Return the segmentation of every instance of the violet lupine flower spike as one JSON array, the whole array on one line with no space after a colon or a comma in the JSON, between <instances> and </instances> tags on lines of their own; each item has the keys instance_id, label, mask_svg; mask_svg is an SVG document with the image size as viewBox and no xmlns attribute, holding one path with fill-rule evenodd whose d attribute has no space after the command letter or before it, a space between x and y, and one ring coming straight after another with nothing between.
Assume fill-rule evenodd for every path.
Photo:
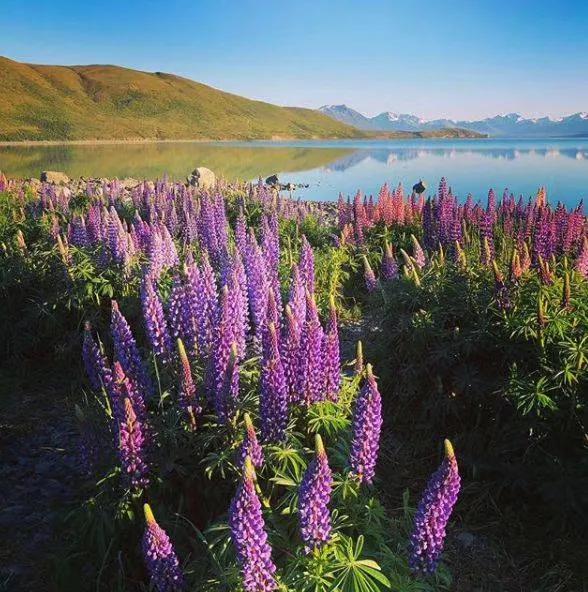
<instances>
[{"instance_id":1,"label":"violet lupine flower spike","mask_svg":"<svg viewBox=\"0 0 588 592\"><path fill-rule=\"evenodd\" d=\"M245 412L244 416L245 424L245 435L239 451L239 463L242 468L247 457L250 457L252 463L255 468L260 468L264 461L264 456L262 448L258 441L254 426L249 414Z\"/></svg>"},{"instance_id":2,"label":"violet lupine flower spike","mask_svg":"<svg viewBox=\"0 0 588 592\"><path fill-rule=\"evenodd\" d=\"M283 367L278 347L276 327L271 322L264 333L260 387L260 399L261 433L263 442L279 442L284 440L288 419L288 390Z\"/></svg>"},{"instance_id":3,"label":"violet lupine flower spike","mask_svg":"<svg viewBox=\"0 0 588 592\"><path fill-rule=\"evenodd\" d=\"M369 484L373 481L378 456L380 435L382 423L382 409L381 398L372 369L371 364L366 365L366 381L356 401L353 419L353 434L351 446L350 463L352 473L357 476L360 482L365 482Z\"/></svg>"},{"instance_id":4,"label":"violet lupine flower spike","mask_svg":"<svg viewBox=\"0 0 588 592\"><path fill-rule=\"evenodd\" d=\"M369 293L373 292L377 286L377 279L373 270L366 256L364 254L363 258L364 264L364 278L366 287Z\"/></svg>"},{"instance_id":5,"label":"violet lupine flower spike","mask_svg":"<svg viewBox=\"0 0 588 592\"><path fill-rule=\"evenodd\" d=\"M271 548L268 542L260 501L255 490L255 472L251 458L247 457L244 463L243 479L231 503L229 511L229 523L232 541L236 551L237 559L240 565L243 579L243 586L246 592L271 592L277 589L277 583L275 577L276 568L271 557Z\"/></svg>"},{"instance_id":6,"label":"violet lupine flower spike","mask_svg":"<svg viewBox=\"0 0 588 592\"><path fill-rule=\"evenodd\" d=\"M128 479L132 489L137 489L145 487L149 484L149 479L148 474L149 470L145 459L146 447L147 444L143 427L137 417L130 399L125 397L123 411L124 415L119 427L119 453L123 472Z\"/></svg>"},{"instance_id":7,"label":"violet lupine flower spike","mask_svg":"<svg viewBox=\"0 0 588 592\"><path fill-rule=\"evenodd\" d=\"M141 301L146 332L155 355L164 363L168 363L172 349L172 341L169 332L162 303L154 287L152 278L148 275L144 277L141 288Z\"/></svg>"},{"instance_id":8,"label":"violet lupine flower spike","mask_svg":"<svg viewBox=\"0 0 588 592\"><path fill-rule=\"evenodd\" d=\"M232 420L239 395L239 357L237 345L234 341L231 346L228 363L226 369L224 378L220 389L217 393L215 399L215 408L219 421L224 424Z\"/></svg>"},{"instance_id":9,"label":"violet lupine flower spike","mask_svg":"<svg viewBox=\"0 0 588 592\"><path fill-rule=\"evenodd\" d=\"M308 553L317 548L322 546L329 541L331 533L331 518L328 506L330 502L333 479L326 452L320 435L316 434L315 440L316 444L316 455L308 467L303 477L299 491L299 515L301 536L305 544L305 551Z\"/></svg>"},{"instance_id":10,"label":"violet lupine flower spike","mask_svg":"<svg viewBox=\"0 0 588 592\"><path fill-rule=\"evenodd\" d=\"M324 364L322 346L323 348L323 330L320 324L316 302L313 296L307 292L306 319L302 328L300 340L299 380L297 387L297 392L300 396L304 405L308 406L325 399L324 384Z\"/></svg>"},{"instance_id":11,"label":"violet lupine flower spike","mask_svg":"<svg viewBox=\"0 0 588 592\"><path fill-rule=\"evenodd\" d=\"M337 400L341 382L340 351L337 314L334 298L331 294L329 309L329 316L326 329L323 340L323 347L325 378L325 391L327 399L333 401Z\"/></svg>"},{"instance_id":12,"label":"violet lupine flower spike","mask_svg":"<svg viewBox=\"0 0 588 592\"><path fill-rule=\"evenodd\" d=\"M436 569L443 549L447 523L450 517L457 499L460 488L460 479L457 462L452 445L449 440L445 440L445 458L441 465L431 478L418 506L414 522L414 529L410 539L410 552L409 565L414 572L425 575L433 573Z\"/></svg>"},{"instance_id":13,"label":"violet lupine flower spike","mask_svg":"<svg viewBox=\"0 0 588 592\"><path fill-rule=\"evenodd\" d=\"M362 374L364 369L363 350L363 346L361 340L358 340L356 347L356 355L354 365L354 370L356 375Z\"/></svg>"},{"instance_id":14,"label":"violet lupine flower spike","mask_svg":"<svg viewBox=\"0 0 588 592\"><path fill-rule=\"evenodd\" d=\"M154 390L153 384L140 355L136 342L129 325L125 318L120 311L117 302L113 300L112 306L111 330L114 347L115 357L120 363L124 372L141 385L147 397L147 398L153 394Z\"/></svg>"},{"instance_id":15,"label":"violet lupine flower spike","mask_svg":"<svg viewBox=\"0 0 588 592\"><path fill-rule=\"evenodd\" d=\"M175 592L184 588L184 577L178 559L168 535L157 523L149 504L144 504L144 511L146 523L146 527L143 539L143 555L150 577L151 583L158 592Z\"/></svg>"},{"instance_id":16,"label":"violet lupine flower spike","mask_svg":"<svg viewBox=\"0 0 588 592\"><path fill-rule=\"evenodd\" d=\"M86 321L85 326L82 353L85 368L92 388L97 391L101 390L103 386L107 387L112 378L111 370L105 357L99 345L92 335L92 329L90 323Z\"/></svg>"}]
</instances>

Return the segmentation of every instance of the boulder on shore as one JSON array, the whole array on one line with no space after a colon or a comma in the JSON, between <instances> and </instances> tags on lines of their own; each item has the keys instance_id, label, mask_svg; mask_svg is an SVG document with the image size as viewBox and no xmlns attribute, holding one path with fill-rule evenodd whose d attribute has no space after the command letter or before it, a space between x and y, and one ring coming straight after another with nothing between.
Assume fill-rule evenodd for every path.
<instances>
[{"instance_id":1,"label":"boulder on shore","mask_svg":"<svg viewBox=\"0 0 588 592\"><path fill-rule=\"evenodd\" d=\"M69 183L70 179L65 173L56 171L43 171L40 178L41 182L46 182L48 183L65 185Z\"/></svg>"},{"instance_id":2,"label":"boulder on shore","mask_svg":"<svg viewBox=\"0 0 588 592\"><path fill-rule=\"evenodd\" d=\"M265 183L270 186L279 186L280 184L279 179L277 173L266 178Z\"/></svg>"},{"instance_id":3,"label":"boulder on shore","mask_svg":"<svg viewBox=\"0 0 588 592\"><path fill-rule=\"evenodd\" d=\"M193 170L191 174L187 179L188 185L194 186L203 189L210 189L215 187L217 181L214 172L207 168L203 167L198 167Z\"/></svg>"},{"instance_id":4,"label":"boulder on shore","mask_svg":"<svg viewBox=\"0 0 588 592\"><path fill-rule=\"evenodd\" d=\"M135 179L130 177L125 177L121 182L123 188L129 190L133 189L138 186L141 182Z\"/></svg>"}]
</instances>

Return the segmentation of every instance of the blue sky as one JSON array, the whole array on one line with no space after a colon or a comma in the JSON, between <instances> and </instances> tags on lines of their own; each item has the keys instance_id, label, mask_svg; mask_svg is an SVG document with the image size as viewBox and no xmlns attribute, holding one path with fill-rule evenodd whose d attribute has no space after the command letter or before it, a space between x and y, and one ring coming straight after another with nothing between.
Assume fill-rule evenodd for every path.
<instances>
[{"instance_id":1,"label":"blue sky","mask_svg":"<svg viewBox=\"0 0 588 592\"><path fill-rule=\"evenodd\" d=\"M361 2L312 0L280 1L250 0L134 1L2 0L0 19L0 54L20 61L57 64L113 63L143 70L173 72L231 92L279 104L315 107L328 103L345 103L369 115L387 110L412 113L425 117L475 118L516 111L528 116L559 115L588 110L588 1L487 1L451 2L368 0Z\"/></svg>"}]
</instances>

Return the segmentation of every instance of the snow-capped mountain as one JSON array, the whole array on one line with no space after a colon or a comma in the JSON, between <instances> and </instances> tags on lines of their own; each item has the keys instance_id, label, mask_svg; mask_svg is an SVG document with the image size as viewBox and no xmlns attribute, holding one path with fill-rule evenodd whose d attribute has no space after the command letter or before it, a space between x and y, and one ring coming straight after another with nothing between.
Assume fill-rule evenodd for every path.
<instances>
[{"instance_id":1,"label":"snow-capped mountain","mask_svg":"<svg viewBox=\"0 0 588 592\"><path fill-rule=\"evenodd\" d=\"M338 120L364 130L381 131L426 131L447 128L460 128L494 136L528 137L551 136L588 136L588 113L582 112L559 118L542 117L538 118L526 118L517 113L511 113L475 121L440 119L426 121L414 115L385 112L370 118L344 105L328 105L320 108L320 111Z\"/></svg>"}]
</instances>

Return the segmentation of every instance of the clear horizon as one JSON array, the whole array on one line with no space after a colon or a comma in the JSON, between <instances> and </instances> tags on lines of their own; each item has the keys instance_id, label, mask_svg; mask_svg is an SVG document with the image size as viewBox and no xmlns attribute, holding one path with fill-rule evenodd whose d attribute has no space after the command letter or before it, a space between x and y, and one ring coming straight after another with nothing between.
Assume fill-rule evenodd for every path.
<instances>
[{"instance_id":1,"label":"clear horizon","mask_svg":"<svg viewBox=\"0 0 588 592\"><path fill-rule=\"evenodd\" d=\"M371 117L384 111L413 114L428 120L441 118L473 120L516 112L525 117L560 117L588 110L588 6L578 1L520 3L494 2L422 2L413 7L380 0L361 3L340 1L335 11L331 3L320 0L299 2L291 6L280 6L264 1L218 1L128 2L123 5L107 0L97 6L58 0L54 2L5 0L0 24L1 54L17 61L46 64L113 64L146 71L162 71L184 76L228 92L280 105L316 108L326 104L344 104Z\"/></svg>"}]
</instances>

